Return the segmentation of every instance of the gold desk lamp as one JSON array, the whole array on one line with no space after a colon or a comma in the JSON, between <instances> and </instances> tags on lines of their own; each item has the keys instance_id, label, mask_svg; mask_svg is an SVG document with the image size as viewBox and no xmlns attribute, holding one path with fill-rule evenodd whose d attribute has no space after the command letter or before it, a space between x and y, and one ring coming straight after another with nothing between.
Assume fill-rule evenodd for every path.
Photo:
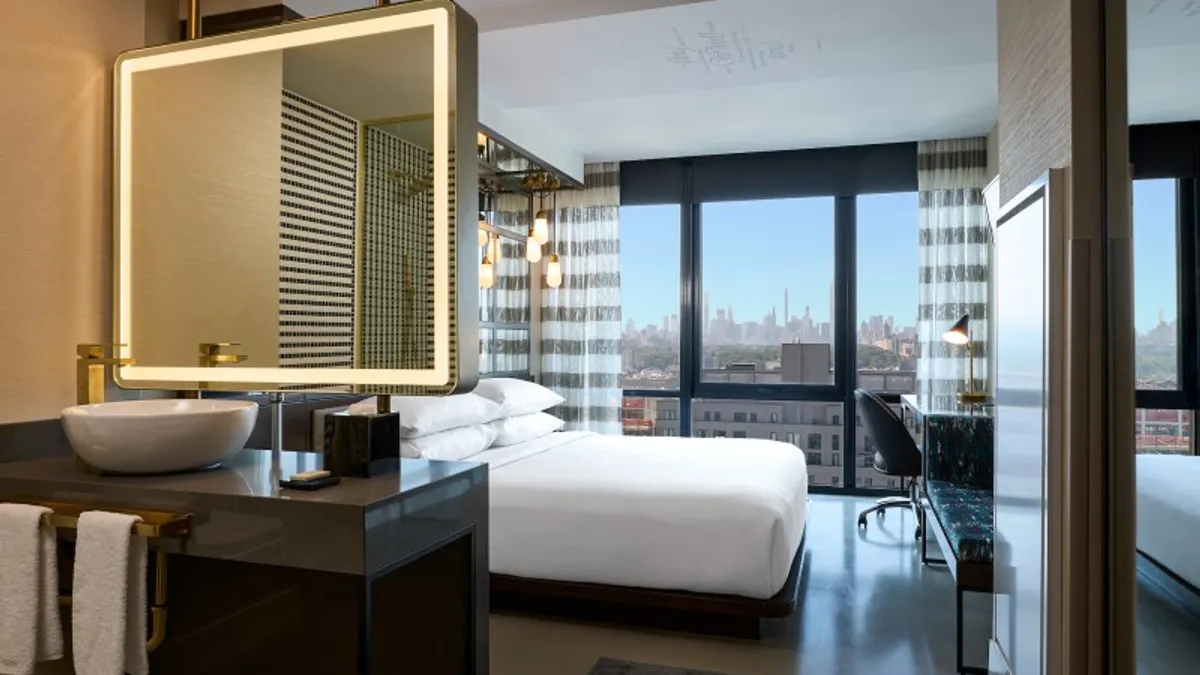
<instances>
[{"instance_id":1,"label":"gold desk lamp","mask_svg":"<svg viewBox=\"0 0 1200 675\"><path fill-rule=\"evenodd\" d=\"M966 345L968 354L969 373L968 378L968 390L964 392L958 392L958 402L965 404L976 404L985 403L988 399L988 394L984 392L975 392L974 387L973 364L974 359L973 342L969 325L970 321L969 315L964 315L943 334L943 340L954 345Z\"/></svg>"}]
</instances>

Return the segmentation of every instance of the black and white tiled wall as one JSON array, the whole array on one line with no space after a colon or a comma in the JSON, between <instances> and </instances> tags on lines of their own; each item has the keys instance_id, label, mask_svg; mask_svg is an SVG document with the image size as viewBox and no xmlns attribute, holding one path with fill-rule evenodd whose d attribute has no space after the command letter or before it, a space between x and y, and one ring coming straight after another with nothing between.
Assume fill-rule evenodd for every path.
<instances>
[{"instance_id":1,"label":"black and white tiled wall","mask_svg":"<svg viewBox=\"0 0 1200 675\"><path fill-rule=\"evenodd\" d=\"M350 368L354 366L356 211L356 184L359 123L355 119L288 91L283 92L282 118L282 157L279 316L280 367Z\"/></svg>"}]
</instances>

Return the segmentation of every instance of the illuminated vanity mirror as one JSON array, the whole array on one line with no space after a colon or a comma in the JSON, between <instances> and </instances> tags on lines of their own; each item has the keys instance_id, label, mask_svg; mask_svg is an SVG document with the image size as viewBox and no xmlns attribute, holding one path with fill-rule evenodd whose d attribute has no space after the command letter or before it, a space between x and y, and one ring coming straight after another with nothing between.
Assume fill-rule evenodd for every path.
<instances>
[{"instance_id":1,"label":"illuminated vanity mirror","mask_svg":"<svg viewBox=\"0 0 1200 675\"><path fill-rule=\"evenodd\" d=\"M118 384L133 388L443 393L473 387L477 376L477 262L472 245L458 251L457 241L476 239L476 165L455 166L455 147L474 147L476 132L476 29L474 21L449 2L429 1L373 9L126 53L116 63L115 337L121 355L136 362L119 369Z\"/></svg>"}]
</instances>

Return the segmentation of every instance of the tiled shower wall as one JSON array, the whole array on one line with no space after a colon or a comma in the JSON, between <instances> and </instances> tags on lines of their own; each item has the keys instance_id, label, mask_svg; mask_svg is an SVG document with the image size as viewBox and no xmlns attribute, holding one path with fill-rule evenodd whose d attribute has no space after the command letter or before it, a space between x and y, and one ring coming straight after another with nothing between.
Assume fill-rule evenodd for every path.
<instances>
[{"instance_id":1,"label":"tiled shower wall","mask_svg":"<svg viewBox=\"0 0 1200 675\"><path fill-rule=\"evenodd\" d=\"M356 120L306 98L284 90L282 112L282 158L279 314L280 367L353 368L355 309L354 287L355 279L356 181L359 125Z\"/></svg>"},{"instance_id":2,"label":"tiled shower wall","mask_svg":"<svg viewBox=\"0 0 1200 675\"><path fill-rule=\"evenodd\" d=\"M363 212L363 277L362 366L368 368L428 369L432 367L433 354L427 347L426 335L433 330L432 299L433 255L432 220L432 152L376 128L366 128L364 139Z\"/></svg>"}]
</instances>

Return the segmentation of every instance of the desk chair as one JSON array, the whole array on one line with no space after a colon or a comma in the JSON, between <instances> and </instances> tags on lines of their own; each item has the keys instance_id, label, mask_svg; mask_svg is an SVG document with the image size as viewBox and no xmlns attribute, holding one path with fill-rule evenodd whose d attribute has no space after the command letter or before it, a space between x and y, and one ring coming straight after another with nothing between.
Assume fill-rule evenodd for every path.
<instances>
[{"instance_id":1,"label":"desk chair","mask_svg":"<svg viewBox=\"0 0 1200 675\"><path fill-rule=\"evenodd\" d=\"M889 497L878 500L875 505L859 514L858 527L866 528L868 513L878 513L881 517L888 508L904 508L913 512L917 523L915 538L921 539L924 518L917 478L922 475L922 455L900 417L876 394L864 389L856 389L854 393L857 409L876 448L874 459L874 469L886 475L900 477L902 489L908 490L908 497Z\"/></svg>"}]
</instances>

